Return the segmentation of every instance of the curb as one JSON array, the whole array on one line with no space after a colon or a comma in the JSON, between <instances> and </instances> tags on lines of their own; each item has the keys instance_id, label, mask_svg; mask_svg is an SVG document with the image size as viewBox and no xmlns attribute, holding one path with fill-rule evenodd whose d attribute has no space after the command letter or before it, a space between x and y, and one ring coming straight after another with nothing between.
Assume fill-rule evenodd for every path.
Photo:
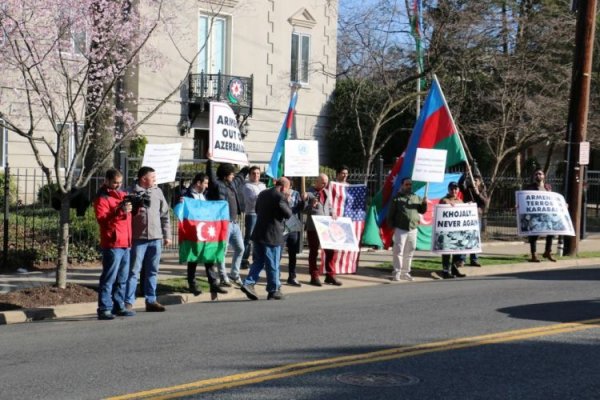
<instances>
[{"instance_id":1,"label":"curb","mask_svg":"<svg viewBox=\"0 0 600 400\"><path fill-rule=\"evenodd\" d=\"M37 321L89 316L95 319L97 302L59 305L43 308L15 310L0 312L0 325L5 325ZM483 267L462 267L469 277L491 276L520 273L537 272L561 269L568 267L578 267L594 265L600 263L600 258L589 258L585 259L561 260L556 262L544 261L537 263L525 263L511 264ZM300 288L293 290L288 289L287 293L304 293L315 290L349 289L359 287L393 284L410 284L406 281L396 282L391 282L388 276L383 277L377 277L357 275L346 275L344 279L344 286L340 287L325 285L319 288L305 284ZM158 296L158 300L161 304L170 306L184 304L212 302L209 297L209 293L204 292L198 296L186 293L177 293ZM246 299L245 295L235 287L227 295L223 295L220 299L224 301ZM433 281L439 279L432 276L436 272L431 270L431 274L415 276L414 283ZM135 311L145 310L145 303L143 298L138 298L134 306Z\"/></svg>"}]
</instances>

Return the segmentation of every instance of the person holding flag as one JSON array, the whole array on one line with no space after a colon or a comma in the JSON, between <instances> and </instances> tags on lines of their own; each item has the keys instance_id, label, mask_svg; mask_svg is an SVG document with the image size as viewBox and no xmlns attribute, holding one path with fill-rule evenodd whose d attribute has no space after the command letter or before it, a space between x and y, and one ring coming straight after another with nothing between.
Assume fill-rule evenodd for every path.
<instances>
[{"instance_id":1,"label":"person holding flag","mask_svg":"<svg viewBox=\"0 0 600 400\"><path fill-rule=\"evenodd\" d=\"M387 217L387 224L394 229L393 238L393 265L394 271L392 280L396 281L403 280L412 281L413 279L410 273L412 261L417 242L417 226L420 219L419 214L424 214L427 210L427 196L422 198L412 192L412 180L404 177L401 181L401 186L396 196L392 199Z\"/></svg>"}]
</instances>

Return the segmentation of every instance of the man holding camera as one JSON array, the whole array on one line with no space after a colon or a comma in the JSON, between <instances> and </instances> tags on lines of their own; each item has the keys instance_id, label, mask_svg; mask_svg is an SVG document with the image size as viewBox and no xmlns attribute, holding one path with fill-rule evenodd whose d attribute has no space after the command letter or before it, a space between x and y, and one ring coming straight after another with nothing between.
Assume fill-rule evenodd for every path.
<instances>
[{"instance_id":1,"label":"man holding camera","mask_svg":"<svg viewBox=\"0 0 600 400\"><path fill-rule=\"evenodd\" d=\"M121 172L111 168L106 172L104 185L98 190L94 204L94 208L100 231L100 246L102 250L102 273L100 277L98 295L98 307L97 311L99 320L111 320L118 316L135 316L135 311L125 308L125 294L127 279L129 272L130 252L132 232L131 225L131 216L132 204L126 200L126 192L120 190L123 178Z\"/></svg>"},{"instance_id":2,"label":"man holding camera","mask_svg":"<svg viewBox=\"0 0 600 400\"><path fill-rule=\"evenodd\" d=\"M143 267L143 286L147 312L165 312L165 307L157 302L156 295L157 281L162 245L168 246L171 242L171 235L169 213L169 205L164 196L162 190L155 185L156 177L155 170L150 167L142 166L138 172L137 181L131 191L133 210L132 234L133 242L131 258L133 265L130 271L127 283L126 306L130 310L135 302L135 296L138 280L138 276Z\"/></svg>"}]
</instances>

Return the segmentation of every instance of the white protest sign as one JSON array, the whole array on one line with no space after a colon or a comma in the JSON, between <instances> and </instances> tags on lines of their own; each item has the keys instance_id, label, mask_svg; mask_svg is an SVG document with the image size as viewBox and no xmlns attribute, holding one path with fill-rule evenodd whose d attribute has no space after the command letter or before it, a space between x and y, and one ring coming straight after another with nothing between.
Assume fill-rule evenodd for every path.
<instances>
[{"instance_id":1,"label":"white protest sign","mask_svg":"<svg viewBox=\"0 0 600 400\"><path fill-rule=\"evenodd\" d=\"M434 211L434 219L432 227L432 252L439 254L452 254L475 253L481 252L480 231L480 224L477 206L475 203L455 204L454 206L446 204L437 204Z\"/></svg>"},{"instance_id":2,"label":"white protest sign","mask_svg":"<svg viewBox=\"0 0 600 400\"><path fill-rule=\"evenodd\" d=\"M359 249L358 241L353 228L353 224L351 218L345 217L341 217L334 219L328 216L317 216L313 215L312 218L319 238L320 244L322 249L327 249L353 251L358 251Z\"/></svg>"},{"instance_id":3,"label":"white protest sign","mask_svg":"<svg viewBox=\"0 0 600 400\"><path fill-rule=\"evenodd\" d=\"M214 161L224 162L243 165L248 165L248 160L243 141L238 126L237 120L234 112L226 103L216 102L210 102L209 139L209 147L210 159Z\"/></svg>"},{"instance_id":4,"label":"white protest sign","mask_svg":"<svg viewBox=\"0 0 600 400\"><path fill-rule=\"evenodd\" d=\"M313 177L319 175L319 160L318 141L314 140L286 140L285 145L284 172L285 176L294 177Z\"/></svg>"},{"instance_id":5,"label":"white protest sign","mask_svg":"<svg viewBox=\"0 0 600 400\"><path fill-rule=\"evenodd\" d=\"M566 202L561 194L552 192L532 190L516 191L518 236L554 235L575 236L574 230Z\"/></svg>"},{"instance_id":6,"label":"white protest sign","mask_svg":"<svg viewBox=\"0 0 600 400\"><path fill-rule=\"evenodd\" d=\"M444 182L444 177L445 167L447 154L447 150L417 148L412 176L411 180L425 182Z\"/></svg>"},{"instance_id":7,"label":"white protest sign","mask_svg":"<svg viewBox=\"0 0 600 400\"><path fill-rule=\"evenodd\" d=\"M153 168L156 174L156 184L171 182L175 181L180 158L182 143L174 143L170 144L146 144L142 164L142 166L147 166Z\"/></svg>"}]
</instances>

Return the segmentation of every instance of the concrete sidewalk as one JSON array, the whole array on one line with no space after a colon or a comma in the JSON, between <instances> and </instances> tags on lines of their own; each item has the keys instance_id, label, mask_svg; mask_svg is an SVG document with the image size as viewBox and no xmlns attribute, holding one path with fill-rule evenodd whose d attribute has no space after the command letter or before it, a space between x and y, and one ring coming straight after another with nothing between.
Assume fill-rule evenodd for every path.
<instances>
[{"instance_id":1,"label":"concrete sidewalk","mask_svg":"<svg viewBox=\"0 0 600 400\"><path fill-rule=\"evenodd\" d=\"M392 260L392 253L388 250L363 250L360 257L359 267L356 274L339 276L343 283L342 287L327 285L316 287L309 285L310 277L308 273L307 252L299 253L297 271L299 280L303 283L301 288L284 285L287 278L287 255L282 258L282 290L286 295L321 290L344 289L385 284L408 284L406 281L392 282L389 270L369 268ZM560 260L556 262L527 263L529 245L524 242L496 242L484 243L484 251L479 257L503 255L523 256L523 263L479 267L463 267L462 271L468 276L476 276L520 273L562 268L570 266L585 266L600 263L600 258ZM95 302L56 306L39 309L19 310L0 312L0 325L46 319L95 315L97 305ZM34 271L20 274L0 275L0 292L4 292L37 286L53 284L55 280L55 272L40 272ZM186 265L180 265L176 254L166 252L161 260L159 280L186 276ZM73 268L68 270L68 282L89 286L97 286L101 268L99 264L97 268ZM210 302L210 293L203 293L196 297L187 293L159 296L159 302L166 305L205 302ZM600 235L590 235L580 243L580 252L600 251ZM220 301L246 299L245 295L237 288L231 288L228 294L219 296ZM436 277L429 271L418 270L413 272L414 282L432 281ZM266 298L265 281L262 277L257 289L260 299ZM429 252L418 251L415 258L424 258L441 259ZM144 308L144 298L138 298L134 307L139 310ZM197 276L204 277L203 268L199 267ZM539 241L538 248L543 250L543 242ZM246 271L241 271L244 276Z\"/></svg>"}]
</instances>

